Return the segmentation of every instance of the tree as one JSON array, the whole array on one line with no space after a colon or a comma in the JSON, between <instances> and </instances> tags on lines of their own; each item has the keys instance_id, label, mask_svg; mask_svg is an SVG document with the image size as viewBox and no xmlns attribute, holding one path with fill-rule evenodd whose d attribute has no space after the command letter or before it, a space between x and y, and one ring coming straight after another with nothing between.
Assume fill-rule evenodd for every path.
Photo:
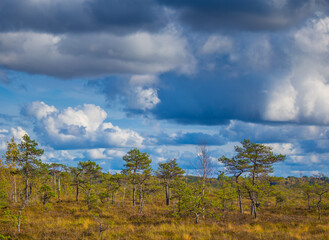
<instances>
[{"instance_id":1,"label":"tree","mask_svg":"<svg viewBox=\"0 0 329 240\"><path fill-rule=\"evenodd\" d=\"M170 190L172 187L172 182L174 178L180 177L186 172L178 166L176 159L172 159L164 163L159 163L159 168L157 172L158 177L162 179L163 179L166 193L166 205L170 205L171 192Z\"/></svg>"},{"instance_id":2,"label":"tree","mask_svg":"<svg viewBox=\"0 0 329 240\"><path fill-rule=\"evenodd\" d=\"M314 181L315 180L313 189L314 193L318 198L317 203L316 201L316 206L318 210L318 220L321 220L321 213L323 197L329 192L329 185L325 180L325 176L321 174L318 175L313 177Z\"/></svg>"},{"instance_id":3,"label":"tree","mask_svg":"<svg viewBox=\"0 0 329 240\"><path fill-rule=\"evenodd\" d=\"M202 217L205 218L205 193L206 185L207 181L212 174L214 169L214 166L210 158L206 144L204 143L205 144L201 145L197 148L197 160L195 168L196 168L198 174L201 179L201 191L202 189L201 197L202 213Z\"/></svg>"},{"instance_id":4,"label":"tree","mask_svg":"<svg viewBox=\"0 0 329 240\"><path fill-rule=\"evenodd\" d=\"M245 181L244 186L248 193L249 198L251 202L251 213L256 219L257 215L256 209L259 204L257 199L260 188L258 186L260 178L265 178L268 174L273 172L273 168L272 165L277 162L285 160L285 155L276 155L272 152L272 148L268 146L261 144L253 143L246 139L240 143L243 146L235 146L236 155L233 159L228 159L223 156L223 157L218 160L222 162L227 166L229 171L237 176L241 176L241 174L245 173L249 173L252 181Z\"/></svg>"},{"instance_id":5,"label":"tree","mask_svg":"<svg viewBox=\"0 0 329 240\"><path fill-rule=\"evenodd\" d=\"M304 196L306 196L307 202L308 210L311 210L311 200L312 196L314 193L314 185L310 184L310 183L306 177L301 177L301 178L297 186L299 188L300 188Z\"/></svg>"},{"instance_id":6,"label":"tree","mask_svg":"<svg viewBox=\"0 0 329 240\"><path fill-rule=\"evenodd\" d=\"M43 184L40 188L39 190L40 198L44 206L47 202L49 202L50 199L55 196L55 195L50 186L46 184Z\"/></svg>"},{"instance_id":7,"label":"tree","mask_svg":"<svg viewBox=\"0 0 329 240\"><path fill-rule=\"evenodd\" d=\"M67 169L67 167L66 166L62 164L52 163L49 168L50 172L53 177L54 192L55 191L57 191L58 202L61 202L61 178L63 174L64 174Z\"/></svg>"},{"instance_id":8,"label":"tree","mask_svg":"<svg viewBox=\"0 0 329 240\"><path fill-rule=\"evenodd\" d=\"M99 165L92 161L89 160L85 162L79 162L78 165L78 169L81 173L81 187L85 194L88 210L90 210L94 207L95 207L96 200L96 196L94 190L94 185L99 179L101 175L101 169L102 169Z\"/></svg>"},{"instance_id":9,"label":"tree","mask_svg":"<svg viewBox=\"0 0 329 240\"><path fill-rule=\"evenodd\" d=\"M6 162L10 169L10 173L13 178L12 196L12 200L13 202L17 202L17 181L16 177L18 173L17 165L19 164L20 154L17 144L15 141L14 137L12 137L10 142L7 142L7 150L5 154Z\"/></svg>"},{"instance_id":10,"label":"tree","mask_svg":"<svg viewBox=\"0 0 329 240\"><path fill-rule=\"evenodd\" d=\"M82 169L75 167L71 167L69 168L73 179L72 180L71 185L75 186L76 190L76 200L78 203L79 199L79 195L80 191L79 191L82 184L82 179L81 177L82 173Z\"/></svg>"},{"instance_id":11,"label":"tree","mask_svg":"<svg viewBox=\"0 0 329 240\"><path fill-rule=\"evenodd\" d=\"M219 178L219 182L220 186L219 190L216 195L219 200L219 202L217 203L222 211L222 218L225 218L227 210L229 210L230 209L229 204L236 196L235 197L235 192L233 187L232 186L230 179L227 179L229 178L225 176L224 172L221 172Z\"/></svg>"},{"instance_id":12,"label":"tree","mask_svg":"<svg viewBox=\"0 0 329 240\"><path fill-rule=\"evenodd\" d=\"M242 197L239 180L239 177L244 173L249 171L249 160L244 158L240 158L238 155L230 159L224 156L223 156L217 160L222 163L223 163L225 167L225 171L229 174L232 174L235 178L236 187L237 187L238 202L240 213L243 214ZM234 147L237 148L237 146Z\"/></svg>"},{"instance_id":13,"label":"tree","mask_svg":"<svg viewBox=\"0 0 329 240\"><path fill-rule=\"evenodd\" d=\"M129 151L124 157L123 155L123 159L126 163L124 164L124 168L122 172L123 174L127 175L130 181L130 182L133 186L133 206L137 205L136 204L136 186L138 185L140 186L140 190L142 190L142 186L145 181L146 180L150 177L151 173L151 169L150 165L152 160L150 158L149 154L145 153L141 153L137 148L134 148Z\"/></svg>"},{"instance_id":14,"label":"tree","mask_svg":"<svg viewBox=\"0 0 329 240\"><path fill-rule=\"evenodd\" d=\"M31 194L32 190L31 178L32 179L33 178L33 174L41 163L41 161L37 158L43 155L44 151L43 149L37 149L38 143L34 140L30 139L29 135L25 134L23 137L21 142L18 146L21 154L18 163L21 168L22 168L23 174L25 178L25 199L28 199Z\"/></svg>"},{"instance_id":15,"label":"tree","mask_svg":"<svg viewBox=\"0 0 329 240\"><path fill-rule=\"evenodd\" d=\"M124 175L122 174L117 173L112 175L108 173L103 175L103 185L105 189L106 190L101 193L102 198L105 199L103 198L109 199L110 195L112 196L112 204L115 204L116 200L116 194L117 192L120 188L123 182Z\"/></svg>"},{"instance_id":16,"label":"tree","mask_svg":"<svg viewBox=\"0 0 329 240\"><path fill-rule=\"evenodd\" d=\"M188 186L184 185L181 185L180 194L179 210L180 212L184 212L187 214L193 214L194 216L195 222L197 225L200 221L200 216L203 212L204 197L202 193L202 185L196 184L198 183L194 183Z\"/></svg>"}]
</instances>

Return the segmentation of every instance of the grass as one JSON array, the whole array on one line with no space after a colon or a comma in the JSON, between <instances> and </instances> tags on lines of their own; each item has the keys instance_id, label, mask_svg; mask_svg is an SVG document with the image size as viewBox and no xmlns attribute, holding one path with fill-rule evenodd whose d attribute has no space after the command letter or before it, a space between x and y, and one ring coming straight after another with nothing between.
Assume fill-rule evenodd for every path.
<instances>
[{"instance_id":1,"label":"grass","mask_svg":"<svg viewBox=\"0 0 329 240\"><path fill-rule=\"evenodd\" d=\"M127 202L125 208L119 205L101 206L102 210L94 211L88 211L84 202L66 201L45 206L37 204L26 207L23 212L23 218L20 235L18 234L15 223L4 213L6 209L2 209L0 221L0 240L9 237L8 239L127 239L152 239L156 240L165 239L245 239L329 239L329 217L325 212L322 220L318 222L316 212L299 209L289 210L268 208L260 210L258 219L254 219L248 214L241 215L234 211L229 213L226 219L222 220L207 218L197 225L192 218L183 218L173 217L171 209L162 205L148 203L144 214L137 214L137 209L133 207ZM18 206L12 206L10 209L13 215L17 213ZM103 233L99 233L99 222L103 223Z\"/></svg>"}]
</instances>

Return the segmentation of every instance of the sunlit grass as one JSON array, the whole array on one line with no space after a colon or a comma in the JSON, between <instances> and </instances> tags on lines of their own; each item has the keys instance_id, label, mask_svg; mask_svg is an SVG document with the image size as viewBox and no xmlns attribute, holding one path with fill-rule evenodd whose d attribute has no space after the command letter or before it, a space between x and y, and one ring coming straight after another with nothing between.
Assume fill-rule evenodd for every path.
<instances>
[{"instance_id":1,"label":"sunlit grass","mask_svg":"<svg viewBox=\"0 0 329 240\"><path fill-rule=\"evenodd\" d=\"M316 212L297 209L287 210L283 209L279 210L270 208L262 209L258 219L253 219L247 212L242 216L235 211L229 212L226 219L218 219L210 218L202 219L201 223L196 225L191 217L172 217L172 208L150 203L146 208L144 214L138 214L137 209L127 203L125 207L118 205L102 206L96 211L88 211L82 202L64 201L46 206L36 204L26 207L23 213L22 232L18 234L15 224L2 214L0 220L0 233L4 236L9 236L13 239L144 239L162 240L167 239L184 239L188 240L197 239L297 239L329 239L329 217L325 213L321 221L317 220ZM99 222L96 221L95 217L101 221L104 228L102 233L99 232ZM17 214L17 207L11 207L12 214Z\"/></svg>"}]
</instances>

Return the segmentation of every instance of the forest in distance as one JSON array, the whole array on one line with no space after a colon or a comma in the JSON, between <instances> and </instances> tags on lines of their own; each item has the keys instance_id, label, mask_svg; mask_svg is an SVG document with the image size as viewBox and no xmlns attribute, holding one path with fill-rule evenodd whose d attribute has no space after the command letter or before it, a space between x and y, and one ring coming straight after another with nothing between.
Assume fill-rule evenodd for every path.
<instances>
[{"instance_id":1,"label":"forest in distance","mask_svg":"<svg viewBox=\"0 0 329 240\"><path fill-rule=\"evenodd\" d=\"M199 146L194 162L195 174L189 175L179 166L177 158L158 163L158 169L152 169L150 155L134 147L122 157L124 163L122 171L114 173L107 173L94 161L79 162L75 168L57 163L47 163L40 160L45 151L39 148L36 141L25 135L19 143L13 138L7 144L7 149L0 160L0 239L243 239L329 239L329 178L323 174L295 177L278 177L272 175L274 164L285 160L286 155L274 154L271 147L244 139L235 149L234 157L218 156L218 161L224 167L224 171L218 171L209 154L206 144Z\"/></svg>"}]
</instances>

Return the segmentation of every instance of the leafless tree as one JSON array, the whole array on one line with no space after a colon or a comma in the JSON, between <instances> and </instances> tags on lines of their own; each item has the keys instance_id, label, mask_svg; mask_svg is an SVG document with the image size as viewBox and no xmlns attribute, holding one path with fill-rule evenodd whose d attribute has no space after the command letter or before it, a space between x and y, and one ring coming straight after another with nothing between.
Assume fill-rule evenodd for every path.
<instances>
[{"instance_id":1,"label":"leafless tree","mask_svg":"<svg viewBox=\"0 0 329 240\"><path fill-rule=\"evenodd\" d=\"M207 182L212 175L214 171L215 167L212 161L211 160L206 143L204 141L204 143L198 146L197 149L197 160L195 166L195 168L199 177L201 178L202 188L202 202L204 202L205 192ZM205 204L203 204L202 211L202 215L204 219L205 217Z\"/></svg>"}]
</instances>

